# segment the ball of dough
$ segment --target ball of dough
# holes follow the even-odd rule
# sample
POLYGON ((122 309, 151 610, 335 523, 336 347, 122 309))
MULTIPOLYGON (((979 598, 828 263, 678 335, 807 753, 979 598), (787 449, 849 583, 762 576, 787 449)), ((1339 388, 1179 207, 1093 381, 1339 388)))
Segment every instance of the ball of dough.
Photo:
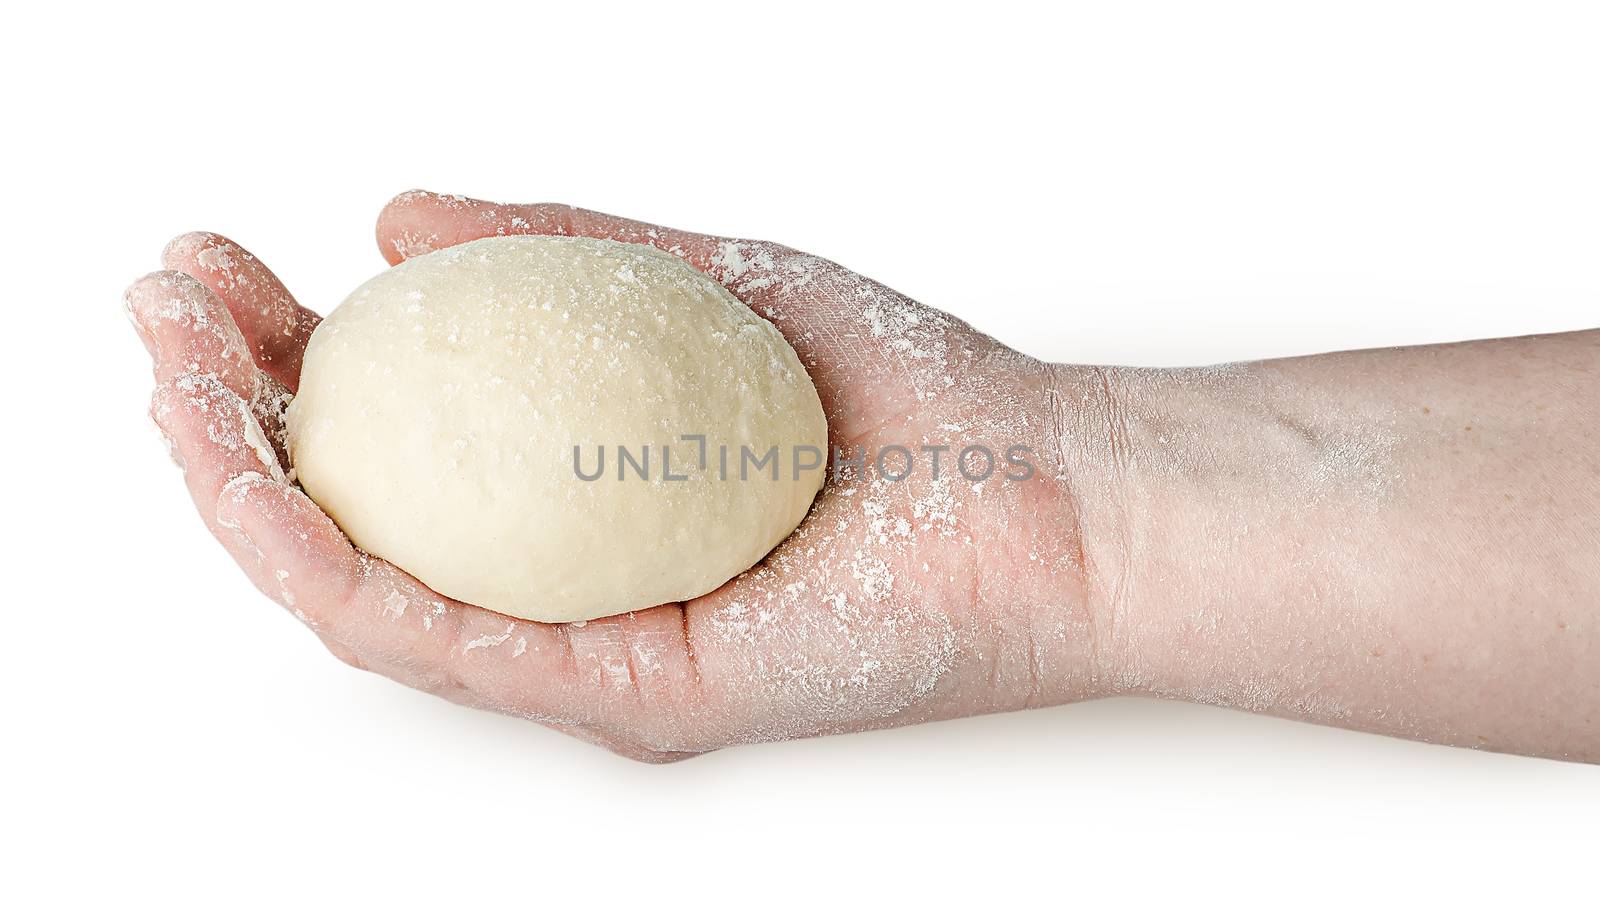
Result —
POLYGON ((298 393, 287 411, 289 451, 299 483, 358 546, 399 566, 444 595, 521 618, 551 622, 583 620, 704 595, 758 561, 800 523, 824 479, 827 428, 817 392, 792 348, 773 326, 682 260, 650 247, 581 238, 520 236, 478 240, 414 258, 364 283, 315 330, 307 347, 298 393))

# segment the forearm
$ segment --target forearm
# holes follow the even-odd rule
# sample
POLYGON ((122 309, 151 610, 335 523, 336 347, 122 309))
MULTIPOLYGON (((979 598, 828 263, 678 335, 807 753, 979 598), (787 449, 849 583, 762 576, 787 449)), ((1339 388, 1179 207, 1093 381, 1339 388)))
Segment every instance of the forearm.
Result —
POLYGON ((1180 697, 1420 739, 1533 754, 1600 761, 1600 331, 1574 334, 1309 357, 1199 370, 1112 370, 1104 373, 1105 445, 1090 476, 1121 504, 1120 513, 1086 513, 1085 548, 1111 690, 1180 697))

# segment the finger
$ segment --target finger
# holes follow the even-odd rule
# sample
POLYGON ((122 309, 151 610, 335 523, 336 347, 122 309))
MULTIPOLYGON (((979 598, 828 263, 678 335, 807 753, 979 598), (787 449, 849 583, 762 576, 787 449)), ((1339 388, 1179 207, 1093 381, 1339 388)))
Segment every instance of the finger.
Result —
MULTIPOLYGON (((571 725, 547 719, 543 725, 568 736, 623 756, 646 763, 668 763, 695 756, 695 752, 657 752, 621 741, 597 728, 571 725)), ((357 670, 368 672, 405 684, 415 684, 416 679, 406 670, 363 658, 325 633, 314 631, 325 648, 340 661, 357 670)), ((453 697, 449 691, 441 690, 434 693, 473 706, 473 699, 467 696, 453 697)))
MULTIPOLYGON (((382 564, 359 556, 334 523, 300 491, 288 485, 275 455, 265 444, 262 430, 243 399, 214 376, 184 374, 158 385, 152 404, 152 415, 174 448, 192 498, 206 524, 260 589, 316 627, 359 592, 367 567, 382 564), (303 609, 315 610, 321 617, 310 617, 303 609), (250 502, 250 511, 240 512, 240 505, 250 502)), ((404 653, 345 638, 344 628, 335 628, 326 637, 355 659, 381 660, 404 653)), ((430 630, 434 615, 423 614, 430 630)))
POLYGON ((697 668, 688 647, 681 606, 671 605, 584 622, 554 625, 515 621, 496 615, 466 622, 455 643, 460 650, 452 664, 456 679, 497 709, 522 713, 555 725, 584 727, 592 741, 603 741, 595 736, 627 736, 625 742, 640 749, 687 751, 702 747, 705 705, 697 668), (528 677, 528 664, 537 675, 528 677))
POLYGON ((490 236, 526 235, 580 236, 653 246, 674 253, 704 272, 713 273, 721 239, 555 203, 504 204, 418 190, 406 192, 392 199, 380 214, 377 229, 379 247, 390 264, 446 247, 490 236))
POLYGON ((290 399, 285 388, 254 365, 241 332, 216 294, 193 277, 173 271, 159 271, 138 280, 125 293, 124 304, 129 317, 154 360, 154 372, 159 383, 183 376, 208 376, 244 400, 281 467, 288 468, 285 411, 290 399))
POLYGON ((323 634, 326 615, 320 611, 354 593, 360 581, 361 565, 360 557, 333 522, 302 492, 283 482, 258 474, 240 474, 229 479, 219 490, 212 504, 215 522, 249 547, 251 557, 243 566, 262 591, 312 626, 325 641, 337 644, 356 657, 366 660, 367 654, 336 630, 323 634))
POLYGON ((247 475, 271 479, 284 479, 281 461, 245 400, 214 375, 182 374, 159 384, 152 398, 150 414, 165 438, 177 463, 183 470, 187 488, 207 527, 242 564, 252 560, 246 547, 216 522, 213 510, 217 496, 230 480, 247 475))
POLYGON ((557 203, 505 204, 422 191, 408 191, 391 200, 379 215, 378 234, 379 247, 390 264, 446 247, 486 237, 514 235, 576 236, 652 246, 677 256, 727 286, 736 296, 764 316, 782 296, 820 279, 824 273, 854 277, 859 283, 866 281, 825 260, 772 243, 728 238, 685 231, 557 203))
POLYGON ((649 699, 652 707, 670 705, 680 696, 668 690, 689 667, 682 653, 682 627, 671 614, 626 616, 584 628, 563 628, 510 619, 483 609, 445 599, 391 565, 356 551, 335 524, 302 492, 287 484, 282 463, 247 401, 215 374, 182 373, 159 384, 150 412, 170 444, 202 520, 263 592, 289 608, 347 655, 397 680, 458 700, 555 724, 582 725, 602 721, 636 720, 640 700, 649 699))
POLYGON ((450 699, 562 726, 580 727, 615 718, 638 699, 633 691, 618 689, 628 665, 615 648, 636 646, 613 636, 620 625, 594 626, 597 637, 571 641, 569 633, 585 631, 518 620, 439 596, 398 568, 356 550, 331 519, 299 489, 258 474, 242 474, 225 483, 216 500, 217 527, 245 546, 241 563, 261 591, 288 609, 346 655, 391 678, 450 699))
POLYGON ((290 391, 296 388, 305 344, 320 318, 313 312, 299 305, 277 277, 252 254, 225 237, 213 233, 192 232, 172 240, 161 254, 165 268, 190 275, 212 290, 232 315, 250 348, 256 364, 290 391))
POLYGON ((193 277, 167 269, 144 276, 129 287, 124 296, 124 308, 154 361, 154 373, 159 382, 184 374, 213 375, 238 394, 254 392, 258 372, 244 339, 225 307, 214 293, 193 277))

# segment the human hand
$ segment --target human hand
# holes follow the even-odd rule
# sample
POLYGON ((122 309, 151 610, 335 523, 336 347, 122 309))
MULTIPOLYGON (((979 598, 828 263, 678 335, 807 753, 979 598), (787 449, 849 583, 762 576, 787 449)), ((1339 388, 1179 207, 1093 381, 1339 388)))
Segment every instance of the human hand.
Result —
POLYGON ((868 457, 862 473, 829 479, 802 525, 758 565, 707 596, 576 625, 519 621, 438 595, 398 568, 355 549, 327 516, 288 479, 282 415, 297 381, 304 344, 317 321, 256 258, 224 237, 196 232, 173 240, 162 257, 166 269, 136 281, 127 293, 127 308, 156 364, 152 415, 169 439, 203 520, 262 591, 303 619, 339 659, 451 700, 522 716, 642 760, 670 760, 727 745, 860 730, 1093 697, 1107 682, 1086 575, 1081 522, 1086 489, 1073 473, 1068 435, 1097 413, 1100 384, 1026 357, 954 319, 826 260, 776 245, 688 233, 559 205, 502 205, 412 191, 389 202, 378 222, 379 244, 390 263, 483 236, 521 233, 588 236, 657 246, 706 272, 780 329, 808 368, 828 416, 831 450, 868 457), (968 480, 954 466, 960 450, 972 444, 988 448, 1000 466, 980 484, 968 480), (1004 455, 1014 445, 1026 446, 1034 474, 1024 481, 1007 478, 1004 455), (899 482, 900 456, 886 457, 887 476, 870 461, 886 446, 905 447, 917 466, 899 482), (928 446, 947 446, 935 478, 928 446))

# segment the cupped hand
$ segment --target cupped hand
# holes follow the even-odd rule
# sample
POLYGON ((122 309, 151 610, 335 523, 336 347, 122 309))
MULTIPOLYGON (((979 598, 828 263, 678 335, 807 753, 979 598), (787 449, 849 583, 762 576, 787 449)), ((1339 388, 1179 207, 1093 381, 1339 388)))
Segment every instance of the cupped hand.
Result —
MULTIPOLYGON (((868 729, 1073 700, 1097 694, 1105 679, 1080 531, 1079 494, 1067 432, 1094 413, 1095 380, 1026 357, 962 323, 828 261, 774 244, 694 234, 560 205, 504 205, 413 191, 391 201, 378 219, 378 242, 390 263, 480 237, 511 234, 578 235, 657 246, 711 275, 786 336, 813 377, 829 421, 830 447, 841 459, 802 525, 755 567, 703 597, 576 625, 519 621, 438 595, 398 568, 355 547, 294 482, 283 444, 283 410, 293 395, 306 342, 317 321, 252 254, 220 235, 193 232, 168 244, 160 270, 130 286, 125 304, 155 363, 154 419, 166 435, 202 519, 261 590, 300 618, 343 661, 448 699, 529 718, 641 760, 669 760, 733 744, 868 729), (979 482, 954 464, 969 445, 988 448, 998 467, 979 482), (1004 456, 1017 445, 1034 471, 1025 481, 1004 456)), ((985 469, 981 452, 962 466, 974 478, 985 469)))

